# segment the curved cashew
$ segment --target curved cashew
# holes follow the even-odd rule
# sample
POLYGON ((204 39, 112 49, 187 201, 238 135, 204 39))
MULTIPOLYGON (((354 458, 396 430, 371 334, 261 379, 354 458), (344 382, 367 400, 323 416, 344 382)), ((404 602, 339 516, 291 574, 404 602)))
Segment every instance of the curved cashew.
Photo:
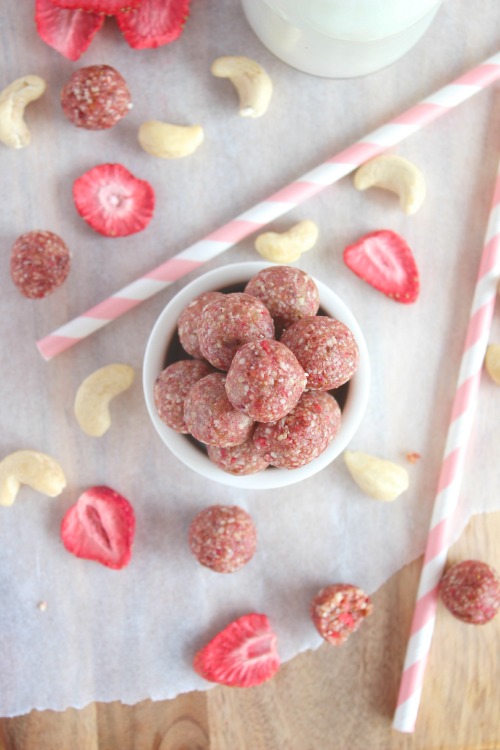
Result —
POLYGON ((153 120, 143 123, 140 127, 138 133, 138 139, 141 146, 146 152, 156 157, 168 159, 182 158, 193 153, 204 140, 204 132, 202 127, 198 125, 188 126, 179 126, 153 120))
POLYGON ((132 385, 135 375, 133 368, 127 365, 119 364, 111 364, 95 371, 85 378, 77 390, 74 406, 75 416, 82 430, 88 435, 94 437, 100 437, 108 430, 111 424, 111 419, 109 409, 109 403, 116 396, 127 389, 132 385))
POLYGON ((406 469, 390 461, 357 451, 345 451, 343 455, 347 467, 353 479, 364 493, 378 500, 390 502, 394 500, 409 487, 409 479, 406 469))
POLYGON ((498 385, 500 385, 500 344, 491 344, 487 346, 485 357, 485 368, 492 380, 498 385))
POLYGON ((265 71, 256 61, 244 56, 225 56, 216 59, 212 64, 211 71, 214 76, 224 78, 229 78, 236 89, 239 97, 240 115, 255 118, 262 116, 267 111, 272 95, 273 87, 271 79, 265 71))
POLYGON ((392 191, 399 196, 402 210, 408 215, 416 213, 422 205, 425 199, 426 191, 425 181, 422 173, 413 163, 399 156, 389 154, 376 157, 362 165, 354 174, 354 185, 359 190, 364 190, 371 187, 378 187, 392 191))
POLYGON ((23 119, 25 107, 31 102, 41 97, 47 86, 43 79, 35 75, 28 75, 14 81, 0 93, 0 141, 11 148, 18 149, 26 147, 30 143, 31 135, 23 119))
POLYGON ((63 470, 57 461, 49 455, 40 452, 29 450, 20 450, 5 457, 0 463, 0 505, 11 506, 14 502, 21 484, 25 484, 47 496, 54 497, 60 494, 66 485, 66 480, 63 470))
POLYGON ((316 243, 318 236, 318 228, 316 224, 309 220, 304 220, 291 227, 290 229, 283 233, 268 232, 258 236, 255 241, 255 247, 261 256, 270 261, 280 263, 290 263, 299 259, 302 253, 311 249, 316 243))

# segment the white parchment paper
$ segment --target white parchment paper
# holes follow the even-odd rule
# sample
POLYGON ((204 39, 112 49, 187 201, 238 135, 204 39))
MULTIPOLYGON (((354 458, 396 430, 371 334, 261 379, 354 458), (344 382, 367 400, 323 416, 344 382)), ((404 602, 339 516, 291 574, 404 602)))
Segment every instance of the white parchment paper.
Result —
MULTIPOLYGON (((248 28, 237 0, 192 0, 192 16, 180 41, 158 50, 139 52, 129 49, 110 20, 79 63, 66 61, 37 38, 30 0, 3 6, 0 24, 0 80, 2 87, 22 74, 37 73, 48 81, 47 95, 29 108, 27 119, 33 135, 31 147, 18 152, 0 148, 1 334, 1 456, 22 448, 40 449, 59 459, 68 477, 68 487, 58 499, 48 499, 23 486, 13 507, 0 509, 0 716, 12 716, 34 709, 81 707, 92 701, 162 699, 209 686, 190 668, 194 652, 230 620, 248 611, 266 611, 278 635, 282 660, 321 643, 308 617, 309 600, 323 584, 349 580, 371 592, 423 551, 488 214, 499 149, 500 110, 494 108, 494 90, 484 92, 402 143, 397 152, 416 162, 425 174, 429 197, 417 216, 404 217, 394 196, 380 192, 356 193, 349 176, 271 225, 278 232, 304 217, 318 222, 319 244, 297 264, 327 283, 351 307, 363 329, 372 359, 372 392, 366 415, 350 447, 398 461, 409 469, 411 488, 393 504, 380 504, 359 492, 340 460, 304 483, 277 491, 240 491, 203 480, 169 455, 148 420, 139 382, 145 342, 158 314, 184 280, 47 364, 37 352, 35 341, 258 202, 493 53, 498 45, 496 1, 484 0, 473 26, 467 20, 467 0, 446 1, 426 37, 399 63, 368 78, 338 81, 309 77, 282 64, 262 47, 248 28), (97 235, 76 215, 71 196, 72 180, 97 163, 118 161, 155 186, 157 213, 145 233, 114 241, 97 235), (131 500, 138 519, 132 562, 118 572, 69 555, 59 539, 61 517, 87 486, 107 484, 131 500), (357 279, 342 263, 342 249, 365 232, 389 227, 406 237, 420 267, 422 290, 416 305, 400 306, 357 279), (193 514, 211 503, 237 503, 250 512, 258 528, 259 550, 251 563, 235 575, 219 575, 199 566, 187 547, 187 530, 193 514), (101 132, 77 131, 61 114, 58 93, 75 68, 92 63, 111 63, 128 79, 135 108, 115 129, 101 132), (61 233, 72 252, 72 271, 65 285, 44 301, 29 301, 20 296, 9 278, 9 251, 17 235, 37 227, 61 233), (71 409, 78 384, 91 371, 111 362, 125 362, 137 369, 137 383, 114 405, 112 429, 101 439, 88 438, 78 428, 71 409), (270 111, 260 121, 240 118, 232 85, 209 74, 211 61, 221 54, 246 54, 262 62, 274 81, 275 93, 270 111), (205 127, 205 143, 191 158, 172 162, 156 160, 140 150, 136 136, 138 126, 150 118, 205 127), (422 454, 417 464, 406 463, 408 450, 422 454)), ((499 509, 497 439, 500 405, 497 386, 484 376, 455 529, 458 534, 471 514, 499 509)), ((251 237, 198 271, 256 257, 251 237)), ((500 339, 500 321, 495 314, 491 340, 500 339)))

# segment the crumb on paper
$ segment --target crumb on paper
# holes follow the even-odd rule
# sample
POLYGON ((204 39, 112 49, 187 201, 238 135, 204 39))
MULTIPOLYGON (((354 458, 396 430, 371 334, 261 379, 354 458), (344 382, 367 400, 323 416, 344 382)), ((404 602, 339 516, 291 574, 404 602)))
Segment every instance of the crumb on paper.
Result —
POLYGON ((422 455, 418 452, 412 451, 406 453, 406 458, 409 463, 413 464, 417 463, 420 459, 422 455))
POLYGON ((38 602, 37 606, 38 610, 42 612, 46 611, 47 607, 47 603, 45 600, 41 600, 43 601, 38 602))

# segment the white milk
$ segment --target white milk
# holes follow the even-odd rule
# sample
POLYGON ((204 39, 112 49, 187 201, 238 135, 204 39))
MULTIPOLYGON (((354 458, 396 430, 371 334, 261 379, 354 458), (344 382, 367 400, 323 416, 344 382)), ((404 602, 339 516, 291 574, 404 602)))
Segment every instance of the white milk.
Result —
POLYGON ((264 45, 279 58, 297 69, 319 76, 345 78, 366 75, 393 63, 409 50, 420 38, 427 29, 441 4, 441 0, 242 0, 244 11, 251 26, 264 45))

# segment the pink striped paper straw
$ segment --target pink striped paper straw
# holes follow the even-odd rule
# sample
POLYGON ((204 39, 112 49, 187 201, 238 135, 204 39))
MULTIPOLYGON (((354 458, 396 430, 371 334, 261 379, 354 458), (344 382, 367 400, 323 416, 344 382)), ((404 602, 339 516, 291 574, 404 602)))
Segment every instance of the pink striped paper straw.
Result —
POLYGON ((475 289, 454 400, 448 430, 427 542, 410 635, 393 724, 394 728, 405 733, 414 731, 423 685, 425 668, 434 629, 438 599, 438 585, 444 571, 453 523, 453 516, 457 505, 464 468, 465 457, 475 411, 483 362, 488 342, 500 275, 500 170, 499 166, 489 220, 475 289))
POLYGON ((500 78, 500 52, 480 64, 363 138, 237 217, 90 309, 37 342, 37 348, 47 361, 140 304, 178 279, 196 269, 268 223, 281 216, 306 200, 353 171, 364 162, 384 152, 500 78))

